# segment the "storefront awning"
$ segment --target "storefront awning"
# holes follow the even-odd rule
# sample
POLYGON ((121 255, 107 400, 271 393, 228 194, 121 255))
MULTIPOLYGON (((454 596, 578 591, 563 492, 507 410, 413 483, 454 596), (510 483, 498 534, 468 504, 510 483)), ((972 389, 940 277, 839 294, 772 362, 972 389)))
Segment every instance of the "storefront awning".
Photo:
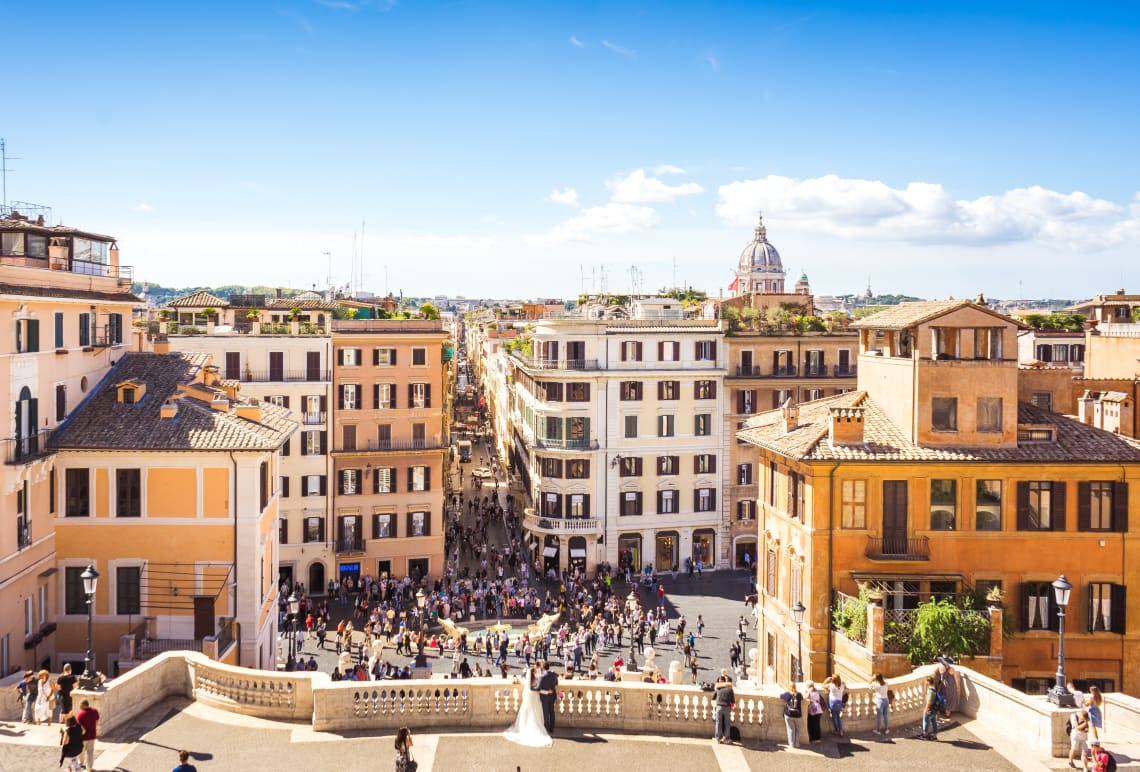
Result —
POLYGON ((586 558, 586 551, 583 549, 570 549, 570 558, 586 558))
POLYGON ((557 557, 559 551, 558 547, 550 546, 544 548, 543 553, 544 556, 549 558, 552 557, 557 557))

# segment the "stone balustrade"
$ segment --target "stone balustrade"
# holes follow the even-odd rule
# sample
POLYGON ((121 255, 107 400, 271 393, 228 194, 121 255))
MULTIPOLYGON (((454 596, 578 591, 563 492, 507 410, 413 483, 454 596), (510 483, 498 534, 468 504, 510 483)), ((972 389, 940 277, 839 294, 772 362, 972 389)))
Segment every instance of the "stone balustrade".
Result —
MULTIPOLYGON (((87 698, 100 711, 102 732, 110 732, 168 696, 184 696, 223 710, 261 718, 310 723, 315 731, 356 731, 389 733, 404 725, 418 731, 476 730, 503 731, 514 721, 523 696, 523 684, 498 678, 333 682, 324 673, 279 673, 225 665, 196 652, 167 652, 92 691, 76 690, 76 700, 87 698)), ((711 694, 688 685, 562 680, 556 706, 558 727, 619 733, 646 733, 665 736, 711 737, 715 708, 711 694)), ((1063 729, 1068 712, 1050 705, 1044 697, 1026 695, 987 676, 959 667, 959 713, 1000 729, 1030 755, 1067 755, 1068 739, 1063 729)), ((732 720, 745 742, 783 741, 784 728, 780 686, 738 683, 732 720)), ((887 682, 896 695, 891 712, 892 727, 919 722, 925 701, 925 678, 935 670, 931 665, 887 682)), ((849 701, 844 713, 845 727, 854 733, 873 729, 875 712, 869 687, 849 684, 849 701)), ((1140 732, 1140 702, 1124 695, 1106 694, 1114 728, 1140 732)))

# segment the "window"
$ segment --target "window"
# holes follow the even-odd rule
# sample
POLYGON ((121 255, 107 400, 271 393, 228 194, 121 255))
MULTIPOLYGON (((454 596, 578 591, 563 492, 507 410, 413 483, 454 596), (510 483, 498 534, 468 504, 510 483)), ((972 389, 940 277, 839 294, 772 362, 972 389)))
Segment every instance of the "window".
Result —
POLYGON ((1033 481, 1017 483, 1017 501, 1018 530, 1035 531, 1065 531, 1065 484, 1061 482, 1033 481))
POLYGON ((354 424, 347 424, 342 426, 342 449, 346 451, 354 451, 357 447, 357 426, 354 424))
POLYGON ((662 415, 658 417, 658 437, 673 437, 675 434, 675 415, 662 415))
POLYGON ((282 516, 279 520, 279 544, 284 545, 288 544, 288 519, 282 516))
POLYGON ((772 408, 775 409, 779 408, 787 402, 790 398, 792 393, 790 389, 780 389, 772 391, 773 400, 772 401, 772 408))
POLYGON ((866 480, 843 480, 841 484, 841 524, 843 528, 861 529, 866 527, 866 480))
POLYGON ((790 568, 790 596, 789 600, 790 604, 794 606, 797 602, 802 602, 802 573, 803 567, 800 562, 793 562, 790 568))
POLYGON ((545 434, 547 439, 554 440, 561 440, 562 436, 562 419, 556 416, 547 416, 545 419, 545 434))
POLYGON ((91 347, 91 313, 80 313, 78 318, 79 332, 79 345, 82 347, 91 347))
POLYGON ((324 455, 326 452, 326 435, 325 431, 311 430, 302 433, 301 455, 324 455))
POLYGON ((657 459, 657 474, 660 476, 679 475, 679 456, 659 456, 657 459))
POLYGON ((589 494, 570 494, 568 497, 568 516, 577 518, 588 517, 590 513, 589 510, 589 494))
POLYGON ((123 615, 137 615, 141 613, 141 567, 137 566, 125 567, 116 567, 116 614, 123 615))
POLYGON ((414 466, 408 468, 408 476, 409 480, 408 491, 419 492, 430 490, 430 468, 426 466, 414 466))
POLYGON ((976 519, 975 528, 979 531, 1001 531, 1002 482, 998 480, 976 480, 976 519))
POLYGON ((788 482, 788 486, 787 513, 789 517, 802 520, 804 509, 804 479, 803 475, 792 471, 787 472, 788 482))
POLYGON ((342 384, 340 387, 340 402, 339 407, 343 410, 354 410, 358 409, 359 384, 342 384))
POLYGON ((676 490, 662 490, 657 492, 657 512, 660 514, 671 514, 678 512, 678 498, 676 490))
POLYGON ((372 532, 372 539, 378 539, 391 538, 395 535, 393 531, 393 515, 390 513, 378 513, 373 515, 372 532))
POLYGON ((381 467, 373 470, 373 492, 376 494, 384 494, 396 492, 395 473, 396 469, 387 467, 381 467))
POLYGON ((269 465, 268 462, 262 462, 259 467, 259 496, 260 510, 264 511, 268 505, 270 493, 269 465))
POLYGON ((822 350, 809 350, 804 353, 804 375, 809 376, 819 376, 826 375, 824 353, 822 350))
POLYGON ((542 515, 549 517, 561 517, 562 513, 562 499, 561 494, 546 492, 542 498, 542 515))
POLYGON ((374 366, 393 366, 397 364, 397 356, 395 348, 376 348, 374 351, 373 362, 374 366))
MULTIPOLYGON (((31 545, 31 518, 29 492, 29 481, 25 480, 20 483, 20 487, 17 492, 17 516, 16 520, 17 540, 17 548, 22 549, 31 545)), ((54 484, 54 477, 50 483, 54 484)))
POLYGON ((571 417, 567 419, 567 439, 576 445, 581 446, 589 440, 589 419, 581 417, 571 417))
POLYGON ((108 322, 107 326, 108 334, 108 342, 113 345, 122 344, 122 314, 118 313, 110 313, 108 316, 108 322))
POLYGON ((1000 360, 1002 356, 1002 328, 974 328, 974 359, 983 359, 1000 360))
POLYGON ((775 597, 777 590, 777 579, 778 575, 777 556, 777 552, 773 549, 768 549, 766 557, 766 576, 765 589, 768 595, 775 597))
POLYGON ((553 458, 539 458, 540 472, 543 477, 552 478, 562 478, 563 474, 563 465, 561 459, 553 458))
POLYGON ((116 469, 116 517, 141 517, 141 469, 116 469))
POLYGON ((86 567, 66 567, 64 571, 65 607, 65 614, 87 614, 87 598, 81 576, 86 567))
POLYGON ((711 435, 712 418, 711 414, 696 414, 694 417, 694 436, 707 436, 711 435))
POLYGON ((772 669, 776 669, 777 655, 777 639, 774 633, 767 633, 767 666, 772 669))
POLYGON ((776 505, 777 498, 778 476, 778 467, 776 462, 769 462, 768 487, 768 492, 767 503, 772 506, 776 505))
POLYGON ((979 397, 977 401, 977 410, 976 423, 978 432, 1002 432, 1002 398, 994 397, 979 397))
POLYGON ((699 488, 694 490, 694 510, 698 512, 710 512, 715 510, 716 506, 716 488, 699 488))
POLYGON ((308 475, 302 477, 302 494, 305 496, 322 496, 326 495, 326 475, 308 475))
POLYGON ((623 420, 624 424, 624 438, 638 438, 638 416, 634 415, 626 415, 623 420))
POLYGON ((1078 483, 1078 529, 1082 531, 1127 531, 1127 506, 1128 490, 1127 483, 1108 481, 1094 481, 1078 483))
POLYGON ((64 314, 61 312, 55 312, 54 317, 54 348, 61 349, 65 347, 64 336, 64 314))
POLYGON ((391 447, 392 437, 392 424, 388 423, 377 424, 377 447, 384 449, 391 447))
POLYGON ((1052 392, 1032 392, 1030 402, 1036 407, 1040 409, 1052 412, 1053 408, 1053 397, 1052 392))
POLYGON ((639 457, 622 457, 619 463, 619 477, 638 477, 642 475, 642 459, 639 457))
POLYGON ((639 381, 624 381, 620 383, 620 400, 625 401, 641 401, 643 392, 643 384, 639 381))
POLYGON ((343 348, 338 350, 338 354, 340 360, 339 364, 343 366, 357 366, 361 363, 360 358, 360 350, 352 348, 343 348))
POLYGON ((743 463, 738 465, 737 480, 737 484, 744 485, 752 484, 753 478, 753 464, 749 463, 743 463))
POLYGON ((566 461, 566 477, 569 479, 588 479, 590 475, 590 464, 588 459, 571 459, 566 461))
POLYGON ((34 319, 20 319, 16 321, 16 353, 34 353, 39 351, 39 321, 34 319))
POLYGON ((696 360, 701 361, 716 361, 716 342, 711 340, 695 341, 695 350, 694 355, 696 360))
POLYGON ((805 394, 804 401, 815 401, 823 398, 824 394, 824 390, 820 388, 810 388, 805 390, 805 394))
POLYGON ((753 500, 739 500, 737 503, 737 519, 741 521, 750 521, 755 518, 756 508, 756 502, 753 500))
POLYGON ((658 400, 675 400, 679 399, 680 385, 679 381, 658 381, 658 400))
POLYGON ((422 366, 426 365, 426 348, 412 348, 412 364, 415 366, 422 366))
POLYGON ((417 537, 430 535, 430 513, 424 511, 408 512, 408 536, 417 537))
POLYGON ((694 474, 716 474, 716 457, 712 454, 698 454, 694 456, 694 474))
POLYGON ((680 341, 662 341, 658 343, 658 360, 663 362, 668 361, 678 361, 680 358, 680 341))
POLYGON ((33 599, 31 596, 24 598, 24 623, 25 637, 32 636, 34 629, 34 610, 33 599))
POLYGON ((374 408, 382 410, 395 408, 395 384, 383 383, 375 383, 373 387, 374 408))
POLYGON ((429 385, 425 383, 411 383, 409 386, 409 399, 410 407, 415 408, 425 408, 430 407, 429 395, 429 385))
POLYGON ((643 347, 642 342, 636 341, 622 341, 620 345, 620 355, 621 361, 642 361, 642 357, 643 347))
POLYGON ((1045 630, 1056 629, 1057 623, 1056 614, 1052 612, 1053 598, 1053 589, 1050 582, 1027 582, 1022 584, 1022 612, 1023 630, 1045 630))
POLYGON ((716 398, 716 382, 712 380, 698 380, 694 382, 694 398, 700 400, 716 398))
POLYGON ((1088 588, 1088 632, 1105 632, 1122 633, 1126 630, 1124 624, 1125 610, 1125 586, 1108 583, 1089 583, 1088 588))
POLYGON ((956 480, 934 479, 931 483, 931 530, 956 530, 956 480))
POLYGON ((304 519, 304 528, 303 539, 305 543, 321 542, 325 542, 325 527, 323 517, 311 516, 304 519))
MULTIPOLYGON (((66 384, 56 384, 55 391, 56 422, 63 421, 66 417, 67 408, 66 407, 66 384)), ((133 389, 124 389, 124 403, 126 400, 126 392, 129 391, 133 394, 133 389)))
POLYGON ((621 507, 620 514, 623 516, 634 516, 642 514, 642 493, 639 491, 629 491, 621 493, 621 507))
POLYGON ((741 414, 751 414, 756 412, 757 399, 756 398, 756 390, 752 389, 741 389, 736 391, 737 397, 737 412, 741 414))
POLYGON ((936 431, 957 431, 957 398, 935 397, 932 401, 932 429, 936 431))
POLYGON ((89 477, 89 470, 85 468, 73 468, 65 470, 65 517, 86 517, 90 515, 89 477))
POLYGON ((360 493, 360 469, 341 469, 341 480, 340 493, 343 495, 355 495, 360 493))
POLYGON ((587 402, 590 398, 590 384, 586 382, 571 382, 566 384, 566 402, 587 402))

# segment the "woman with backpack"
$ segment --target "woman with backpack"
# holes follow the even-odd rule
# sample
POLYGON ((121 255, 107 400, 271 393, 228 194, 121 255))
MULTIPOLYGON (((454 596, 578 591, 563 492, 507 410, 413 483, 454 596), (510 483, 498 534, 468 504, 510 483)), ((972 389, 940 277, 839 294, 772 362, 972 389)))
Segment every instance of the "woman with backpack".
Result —
POLYGON ((789 689, 780 695, 780 699, 785 703, 784 716, 788 745, 791 748, 799 747, 799 731, 802 714, 803 697, 798 691, 794 680, 789 689))
POLYGON ((814 744, 821 742, 821 720, 824 710, 823 697, 813 682, 808 681, 805 688, 806 698, 808 709, 808 729, 809 743, 814 744))
POLYGON ((938 687, 938 682, 934 676, 927 676, 926 681, 927 687, 922 722, 922 732, 919 736, 920 739, 937 740, 938 728, 937 724, 938 714, 942 709, 943 702, 938 687))

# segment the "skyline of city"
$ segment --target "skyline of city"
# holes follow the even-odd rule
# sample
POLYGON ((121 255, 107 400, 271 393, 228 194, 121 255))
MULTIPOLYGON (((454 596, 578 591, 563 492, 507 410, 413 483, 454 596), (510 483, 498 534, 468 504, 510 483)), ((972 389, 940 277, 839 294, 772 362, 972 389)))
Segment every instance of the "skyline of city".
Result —
POLYGON ((874 4, 862 6, 716 3, 696 11, 677 4, 531 8, 507 3, 406 3, 297 0, 271 6, 204 4, 139 12, 128 3, 97 9, 65 2, 9 9, 11 57, 38 63, 33 83, 73 119, 46 121, 42 110, 11 110, 0 128, 8 146, 7 199, 53 206, 55 221, 116 236, 137 279, 177 286, 230 283, 308 287, 347 284, 414 296, 567 297, 599 288, 602 265, 610 292, 630 292, 634 265, 644 292, 675 284, 724 292, 760 209, 792 282, 804 270, 817 294, 881 291, 922 296, 1086 297, 1135 284, 1127 263, 1140 240, 1140 208, 1129 128, 1137 119, 1137 14, 1127 7, 1008 4, 997 10, 874 4), (53 55, 44 58, 32 30, 51 26, 53 55))

